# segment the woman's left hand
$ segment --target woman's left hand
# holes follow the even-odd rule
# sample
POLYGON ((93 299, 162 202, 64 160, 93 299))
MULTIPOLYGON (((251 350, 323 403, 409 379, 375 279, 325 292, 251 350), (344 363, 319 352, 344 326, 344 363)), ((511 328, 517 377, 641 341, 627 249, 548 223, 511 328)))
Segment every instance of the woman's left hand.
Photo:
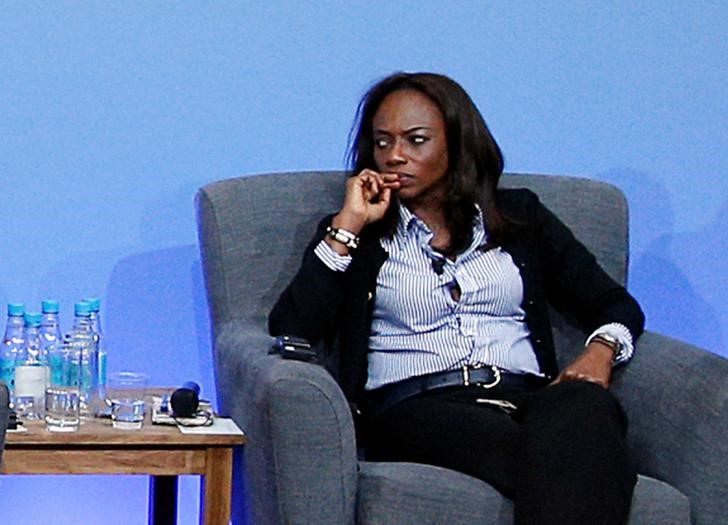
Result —
POLYGON ((598 384, 606 389, 609 388, 614 354, 611 348, 600 343, 596 342, 591 342, 584 350, 570 365, 566 367, 552 383, 553 384, 569 381, 586 381, 598 384))

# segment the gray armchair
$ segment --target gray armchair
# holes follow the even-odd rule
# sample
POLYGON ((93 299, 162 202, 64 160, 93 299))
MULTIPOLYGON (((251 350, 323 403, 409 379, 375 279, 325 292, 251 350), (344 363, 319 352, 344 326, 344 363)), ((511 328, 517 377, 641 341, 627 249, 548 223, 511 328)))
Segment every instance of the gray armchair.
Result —
MULTIPOLYGON (((457 472, 426 465, 402 463, 375 463, 358 460, 353 421, 346 401, 333 376, 323 366, 287 360, 266 353, 272 341, 266 332, 268 312, 297 269, 305 247, 321 217, 340 208, 344 189, 344 172, 311 172, 242 177, 209 184, 199 191, 196 202, 201 253, 211 319, 216 386, 221 409, 247 431, 246 460, 247 485, 255 523, 330 524, 392 523, 506 524, 512 522, 512 504, 486 483, 457 472)), ((720 524, 728 521, 728 360, 648 331, 639 341, 632 364, 616 372, 613 389, 631 418, 629 439, 640 473, 629 524, 720 524)), ((617 281, 625 282, 627 261, 627 207, 623 194, 611 185, 579 178, 535 175, 504 175, 502 185, 529 187, 567 223, 617 281)), ((561 365, 569 361, 582 347, 584 335, 572 322, 554 312, 553 329, 561 365)))

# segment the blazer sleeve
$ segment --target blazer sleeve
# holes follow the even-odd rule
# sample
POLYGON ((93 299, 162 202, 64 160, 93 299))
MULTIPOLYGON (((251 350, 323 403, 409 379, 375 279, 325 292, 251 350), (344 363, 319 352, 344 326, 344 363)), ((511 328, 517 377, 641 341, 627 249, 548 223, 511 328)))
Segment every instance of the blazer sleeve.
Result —
POLYGON ((635 342, 643 330, 645 318, 640 306, 634 298, 626 289, 611 278, 601 267, 592 253, 576 238, 568 227, 533 195, 536 201, 535 214, 538 249, 542 264, 546 293, 550 303, 560 311, 564 311, 578 320, 588 331, 592 331, 603 325, 610 323, 619 323, 628 328, 635 342))
POLYGON ((268 321, 269 333, 274 336, 283 335, 291 335, 306 338, 311 344, 315 344, 333 330, 337 322, 336 314, 341 311, 340 307, 345 295, 345 272, 337 272, 327 267, 313 251, 325 235, 326 228, 331 222, 332 216, 328 216, 321 221, 313 238, 305 250, 299 270, 278 299, 269 315, 268 321))

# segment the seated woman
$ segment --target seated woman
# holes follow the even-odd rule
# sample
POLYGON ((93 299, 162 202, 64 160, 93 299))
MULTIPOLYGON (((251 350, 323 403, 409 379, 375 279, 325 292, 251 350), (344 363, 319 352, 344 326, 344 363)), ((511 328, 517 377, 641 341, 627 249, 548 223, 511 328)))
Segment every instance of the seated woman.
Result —
POLYGON ((612 368, 631 359, 635 340, 643 330, 644 317, 636 301, 601 269, 595 259, 562 222, 528 190, 496 188, 504 166, 501 152, 474 103, 458 84, 441 74, 399 74, 386 77, 367 93, 360 104, 351 152, 352 170, 341 211, 324 219, 303 257, 301 268, 272 310, 268 323, 272 335, 290 334, 316 341, 339 342, 341 363, 339 381, 364 430, 367 459, 420 462, 451 468, 480 478, 513 499, 517 524, 613 524, 626 522, 636 477, 625 446, 626 419, 616 399, 608 391, 612 368), (578 319, 589 335, 577 360, 558 372, 550 326, 548 303, 578 319))

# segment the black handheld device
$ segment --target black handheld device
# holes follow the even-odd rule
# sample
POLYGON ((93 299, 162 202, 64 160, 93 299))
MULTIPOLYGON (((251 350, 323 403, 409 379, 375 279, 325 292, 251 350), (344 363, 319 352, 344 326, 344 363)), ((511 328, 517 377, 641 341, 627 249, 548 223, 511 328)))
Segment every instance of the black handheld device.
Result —
POLYGON ((282 358, 310 362, 316 361, 316 354, 311 345, 306 339, 299 337, 287 335, 282 335, 277 337, 269 353, 274 354, 280 354, 282 358))

